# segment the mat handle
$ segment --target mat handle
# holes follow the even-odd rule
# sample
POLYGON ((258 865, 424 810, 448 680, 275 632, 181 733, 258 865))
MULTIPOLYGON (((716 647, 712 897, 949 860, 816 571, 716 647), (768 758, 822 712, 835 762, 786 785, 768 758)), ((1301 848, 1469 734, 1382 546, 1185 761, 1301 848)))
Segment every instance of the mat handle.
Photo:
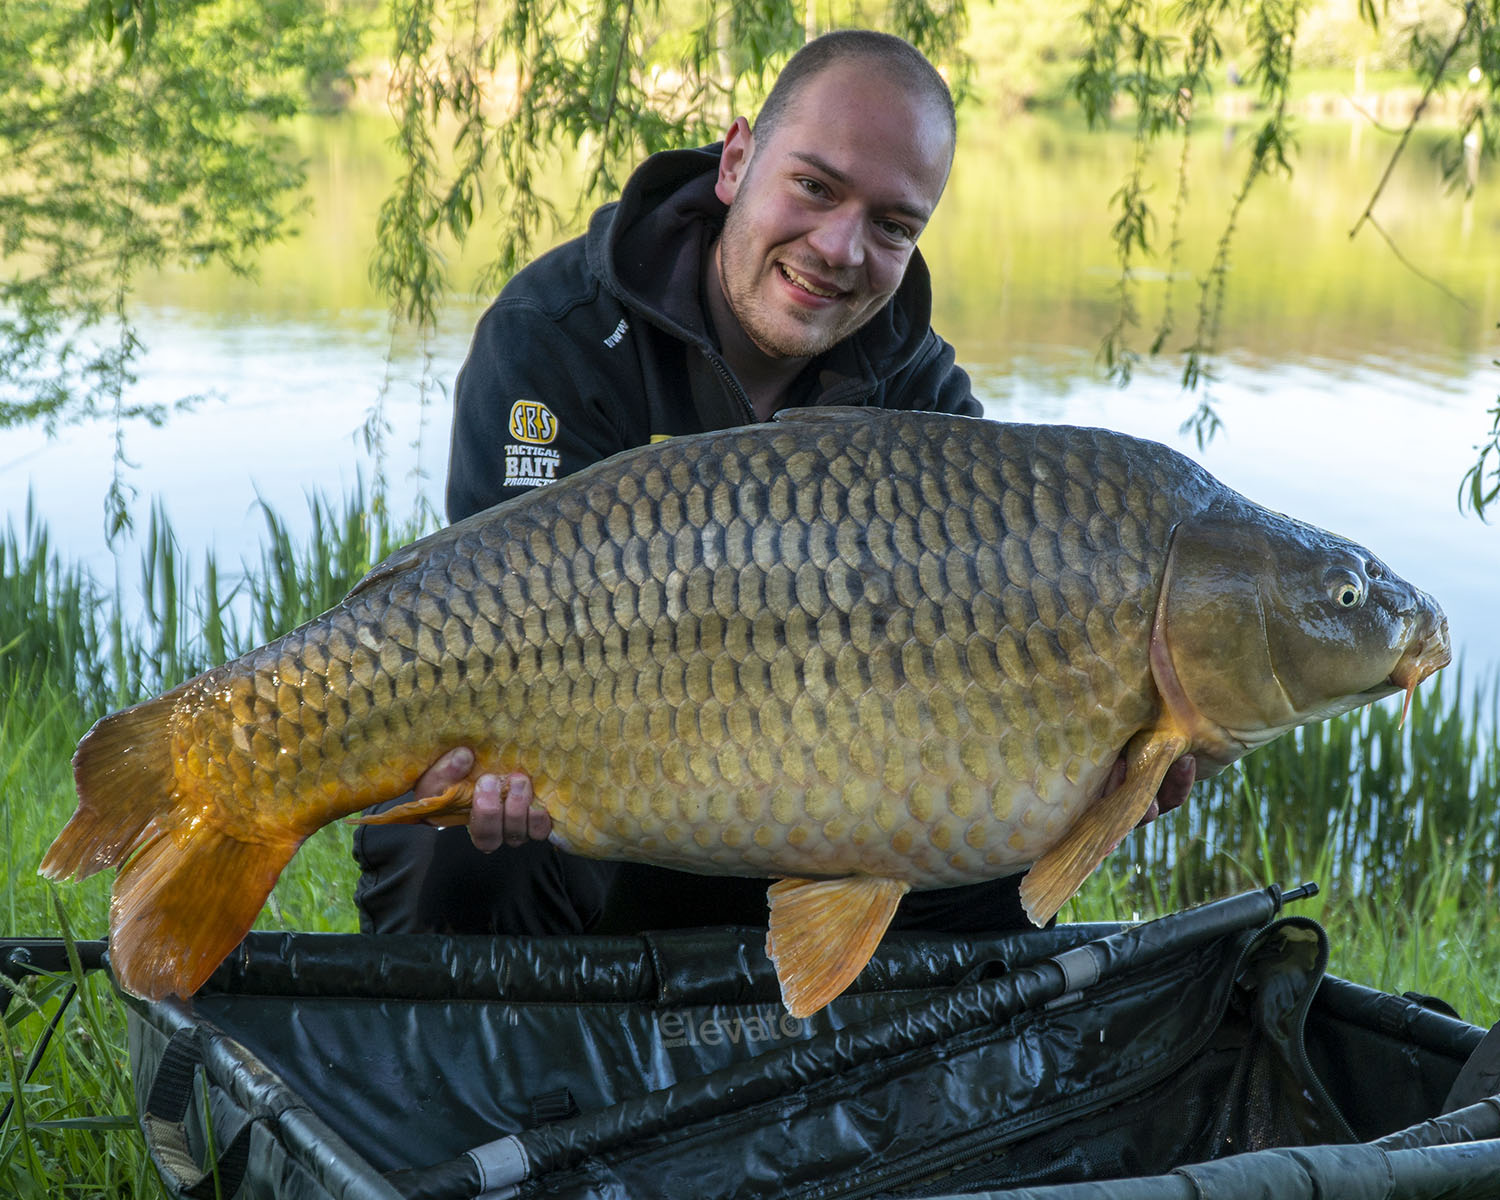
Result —
POLYGON ((189 1200, 212 1200, 216 1197, 232 1197, 239 1189, 247 1168, 254 1119, 246 1120, 230 1141, 205 1168, 200 1166, 191 1151, 185 1120, 193 1094, 197 1071, 204 1063, 201 1042, 197 1029, 183 1026, 172 1033, 157 1064, 139 1121, 152 1159, 167 1186, 176 1196, 189 1200))

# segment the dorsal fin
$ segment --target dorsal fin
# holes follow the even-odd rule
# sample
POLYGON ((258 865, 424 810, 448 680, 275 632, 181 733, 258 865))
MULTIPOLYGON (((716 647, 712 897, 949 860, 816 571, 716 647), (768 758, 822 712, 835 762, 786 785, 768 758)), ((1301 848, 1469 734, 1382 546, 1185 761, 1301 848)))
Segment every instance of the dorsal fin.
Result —
POLYGON ((790 407, 782 409, 773 414, 772 420, 776 422, 799 422, 825 424, 846 422, 852 420, 866 420, 874 413, 886 410, 850 405, 838 406, 830 405, 814 407, 790 407))
POLYGON ((373 566, 350 590, 343 599, 345 603, 378 584, 384 583, 422 564, 428 558, 427 539, 423 539, 395 551, 385 559, 373 566))

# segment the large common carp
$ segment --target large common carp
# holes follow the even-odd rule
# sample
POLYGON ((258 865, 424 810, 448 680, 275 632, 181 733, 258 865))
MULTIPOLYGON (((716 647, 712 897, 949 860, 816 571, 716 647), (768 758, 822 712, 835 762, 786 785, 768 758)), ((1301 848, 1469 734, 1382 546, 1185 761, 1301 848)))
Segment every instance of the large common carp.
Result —
MULTIPOLYGON (((110 959, 123 987, 149 997, 192 993, 243 936, 299 843, 322 825, 404 792, 441 751, 464 743, 477 751, 473 774, 527 770, 559 844, 585 856, 630 859, 708 873, 772 876, 768 944, 790 1010, 804 1016, 841 992, 869 958, 904 893, 1029 871, 1021 895, 1034 921, 1048 920, 1147 810, 1169 765, 1190 752, 1207 775, 1284 731, 1414 686, 1450 659, 1446 622, 1436 604, 1353 543, 1254 505, 1170 448, 1110 432, 906 413, 827 410, 632 450, 412 544, 375 567, 334 610, 147 703, 105 717, 83 738, 74 760, 80 807, 41 863, 48 877, 82 876, 115 864, 110 959), (1124 755, 1124 784, 1107 791, 1112 766, 1124 755)), ((398 819, 464 820, 472 782, 397 810, 398 819)))

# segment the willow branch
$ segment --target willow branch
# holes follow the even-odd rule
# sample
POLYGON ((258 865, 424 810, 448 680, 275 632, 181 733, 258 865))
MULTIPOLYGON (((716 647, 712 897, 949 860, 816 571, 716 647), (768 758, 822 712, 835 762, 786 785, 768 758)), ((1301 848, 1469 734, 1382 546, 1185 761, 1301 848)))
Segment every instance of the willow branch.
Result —
POLYGON ((1350 232, 1349 237, 1354 238, 1367 221, 1374 224, 1373 210, 1408 144, 1417 124, 1446 72, 1447 65, 1462 44, 1475 15, 1475 0, 1470 0, 1464 9, 1465 19, 1437 65, 1419 102, 1401 136, 1400 141, 1392 155, 1365 209, 1350 232))
POLYGON ((1365 219, 1383 239, 1391 251, 1404 266, 1415 275, 1438 290, 1465 309, 1472 311, 1472 306, 1460 296, 1437 279, 1421 270, 1404 255, 1394 240, 1371 214, 1366 214, 1365 219))

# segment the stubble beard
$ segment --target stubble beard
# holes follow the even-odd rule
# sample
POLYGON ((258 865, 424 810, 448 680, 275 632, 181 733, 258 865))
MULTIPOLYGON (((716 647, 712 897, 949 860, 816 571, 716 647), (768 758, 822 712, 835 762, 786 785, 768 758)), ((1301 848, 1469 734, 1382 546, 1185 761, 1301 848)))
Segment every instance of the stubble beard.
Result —
POLYGON ((751 247, 750 239, 742 232, 735 208, 731 204, 716 249, 721 285, 731 311, 745 334, 763 353, 776 358, 809 358, 826 352, 855 330, 858 325, 846 319, 837 321, 831 326, 815 321, 811 313, 805 322, 794 309, 779 308, 766 301, 756 286, 763 279, 762 270, 780 273, 775 263, 764 264, 751 247))

